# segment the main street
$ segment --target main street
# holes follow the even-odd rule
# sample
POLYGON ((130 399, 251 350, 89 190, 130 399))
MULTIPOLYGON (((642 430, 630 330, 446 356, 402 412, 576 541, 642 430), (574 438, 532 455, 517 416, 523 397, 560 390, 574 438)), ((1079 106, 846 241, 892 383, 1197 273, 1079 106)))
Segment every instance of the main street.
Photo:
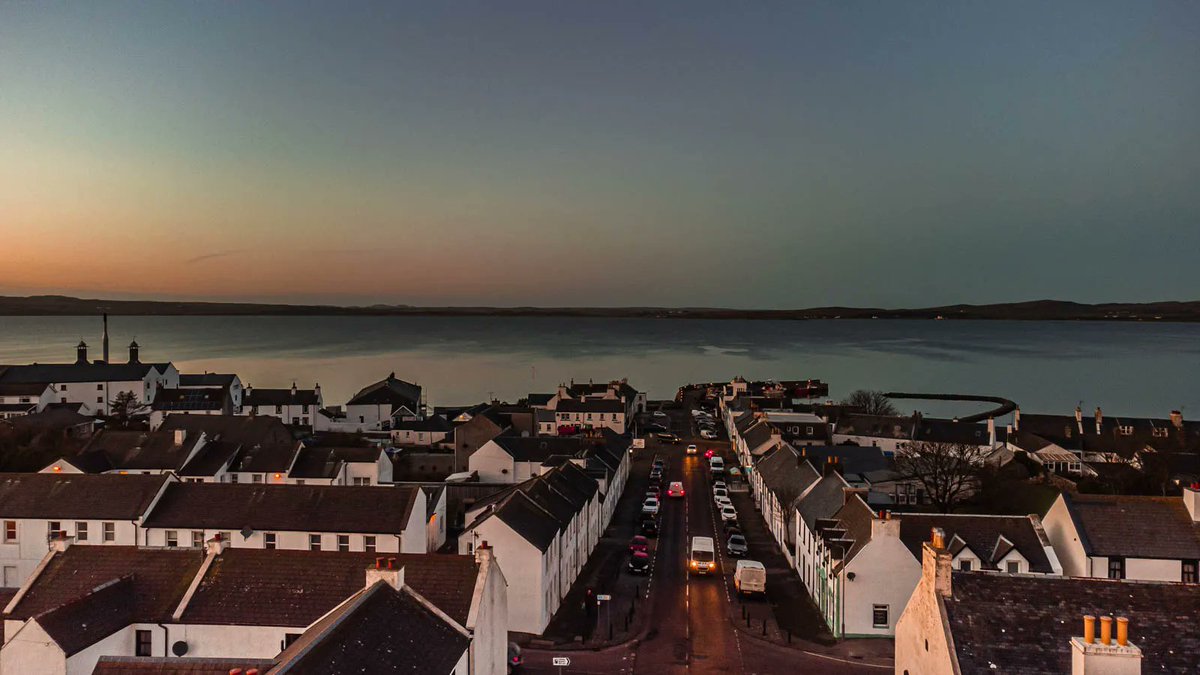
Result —
MULTIPOLYGON (((724 574, 689 575, 686 568, 691 537, 707 536, 715 539, 722 571, 735 565, 735 561, 726 556, 710 488, 704 451, 712 447, 729 457, 727 442, 703 441, 684 430, 685 441, 675 446, 649 441, 647 449, 637 451, 662 456, 668 461, 663 480, 664 490, 650 596, 649 616, 644 617, 647 627, 640 641, 604 650, 562 652, 527 650, 525 671, 532 673, 643 673, 656 675, 678 673, 883 673, 884 669, 772 644, 746 636, 734 628, 729 619, 732 593, 724 574), (666 489, 674 480, 684 483, 685 497, 666 497, 666 489), (552 656, 569 656, 572 665, 560 669, 552 666, 552 656), (686 444, 695 442, 700 448, 696 455, 685 455, 686 444)), ((676 411, 673 428, 690 431, 690 419, 676 411)), ((741 518, 760 517, 755 513, 742 513, 741 518)))

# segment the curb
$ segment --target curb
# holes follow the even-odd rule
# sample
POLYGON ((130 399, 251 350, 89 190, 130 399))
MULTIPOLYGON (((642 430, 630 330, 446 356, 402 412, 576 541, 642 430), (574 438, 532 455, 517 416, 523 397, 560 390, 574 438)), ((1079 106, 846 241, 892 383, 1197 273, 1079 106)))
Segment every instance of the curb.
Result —
POLYGON ((814 645, 818 644, 797 638, 798 645, 791 646, 763 638, 759 635, 746 630, 730 619, 735 630, 751 639, 761 643, 805 654, 811 656, 841 663, 871 668, 894 670, 894 661, 889 663, 880 663, 865 659, 854 659, 831 655, 804 649, 803 644, 814 645))

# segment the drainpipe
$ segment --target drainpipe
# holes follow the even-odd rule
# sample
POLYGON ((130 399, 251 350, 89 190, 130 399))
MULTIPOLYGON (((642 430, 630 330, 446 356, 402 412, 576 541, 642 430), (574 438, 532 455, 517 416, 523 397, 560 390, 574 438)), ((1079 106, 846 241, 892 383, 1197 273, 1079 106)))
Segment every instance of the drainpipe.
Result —
POLYGON ((163 629, 164 633, 164 657, 169 658, 171 655, 170 650, 169 635, 169 631, 166 625, 162 623, 156 624, 163 629))

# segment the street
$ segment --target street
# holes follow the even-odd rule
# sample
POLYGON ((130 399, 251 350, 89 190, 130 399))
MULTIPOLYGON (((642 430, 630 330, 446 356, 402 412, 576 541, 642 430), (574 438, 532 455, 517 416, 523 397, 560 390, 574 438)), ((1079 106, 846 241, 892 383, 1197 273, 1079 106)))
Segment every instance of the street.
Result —
MULTIPOLYGON (((524 672, 535 673, 725 673, 882 673, 884 669, 756 640, 735 629, 730 620, 732 571, 736 561, 725 555, 725 545, 712 499, 704 450, 711 447, 728 454, 728 442, 698 440, 684 431, 685 441, 677 446, 648 442, 647 455, 665 457, 668 465, 663 478, 664 494, 660 518, 660 532, 656 541, 654 573, 651 579, 647 624, 642 640, 598 651, 575 651, 558 653, 551 650, 526 650, 524 672), (689 575, 686 567, 690 540, 695 536, 714 537, 720 569, 712 575, 689 575), (684 497, 666 497, 665 488, 673 481, 682 481, 685 491, 684 497), (567 656, 572 664, 560 669, 552 665, 553 656, 567 656), (697 443, 700 453, 689 456, 684 453, 687 443, 697 443)), ((690 420, 676 411, 679 429, 690 429, 690 420)), ((741 513, 741 518, 758 517, 756 513, 741 513)))

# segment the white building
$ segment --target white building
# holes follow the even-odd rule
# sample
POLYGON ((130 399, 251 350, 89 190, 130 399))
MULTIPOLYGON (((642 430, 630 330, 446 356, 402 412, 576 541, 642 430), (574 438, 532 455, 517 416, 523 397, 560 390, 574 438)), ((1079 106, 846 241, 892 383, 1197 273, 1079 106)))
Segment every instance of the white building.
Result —
POLYGON ((390 430, 393 420, 416 419, 423 417, 422 392, 421 386, 395 378, 394 371, 385 379, 365 387, 354 395, 346 405, 344 418, 339 422, 342 426, 358 431, 367 431, 390 430))
POLYGON ((206 373, 200 374, 179 374, 179 389, 219 389, 228 392, 233 414, 239 413, 243 402, 243 385, 238 375, 233 374, 206 373))
POLYGON ((1200 582, 1200 484, 1184 487, 1182 497, 1156 497, 1076 494, 1062 493, 1045 515, 1045 528, 1068 576, 1194 583, 1200 582))
POLYGON ((286 425, 312 427, 318 411, 323 407, 323 399, 319 383, 312 389, 298 389, 294 382, 290 389, 259 389, 248 386, 244 390, 239 414, 252 416, 267 415, 280 418, 286 425))
MULTIPOLYGON (((55 387, 48 383, 16 383, 6 384, 0 381, 0 419, 23 416, 42 411, 50 404, 57 400, 55 387)), ((4 367, 0 365, 0 380, 2 380, 4 367)))

